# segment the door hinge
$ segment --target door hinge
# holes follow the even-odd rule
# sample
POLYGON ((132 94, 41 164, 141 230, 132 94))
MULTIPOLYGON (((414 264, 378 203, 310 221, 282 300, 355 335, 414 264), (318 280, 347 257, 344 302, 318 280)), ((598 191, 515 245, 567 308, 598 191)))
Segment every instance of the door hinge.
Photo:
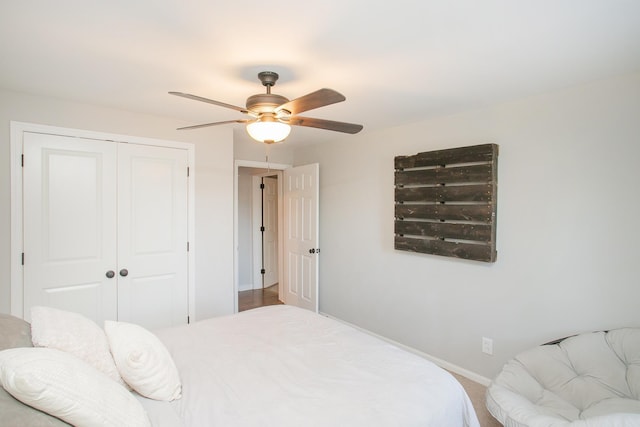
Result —
POLYGON ((22 154, 21 157, 21 167, 24 167, 24 154, 22 154))
POLYGON ((187 316, 187 324, 190 324, 190 318, 191 317, 187 316))
POLYGON ((263 267, 261 270, 261 274, 263 275, 266 274, 266 271, 263 267))
POLYGON ((21 255, 21 263, 24 267, 25 258, 25 254, 23 252, 21 255))
POLYGON ((187 167, 187 177, 191 176, 190 175, 190 169, 191 168, 187 167))
POLYGON ((260 189, 264 189, 265 187, 264 183, 261 183, 260 185, 260 189))
POLYGON ((265 227, 263 226, 261 226, 260 229, 261 232, 264 232, 265 231, 265 227))
POLYGON ((187 252, 189 252, 190 246, 189 242, 187 242, 187 252))

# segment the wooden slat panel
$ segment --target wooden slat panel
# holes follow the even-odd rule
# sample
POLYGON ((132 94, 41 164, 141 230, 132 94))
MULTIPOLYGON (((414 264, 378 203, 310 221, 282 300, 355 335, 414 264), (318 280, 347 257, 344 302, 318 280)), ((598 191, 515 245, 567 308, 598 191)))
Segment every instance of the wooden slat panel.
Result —
POLYGON ((490 202, 492 198, 492 187, 489 183, 485 185, 438 186, 434 187, 420 187, 400 188, 396 187, 395 192, 395 198, 396 202, 490 202))
POLYGON ((478 261, 495 262, 496 253, 490 245, 478 244, 470 244, 427 239, 413 238, 396 236, 395 241, 395 249, 437 255, 446 256, 478 261))
POLYGON ((497 156, 498 148, 497 144, 485 144, 476 146, 455 148, 421 153, 411 156, 399 156, 395 157, 395 169, 401 169, 434 166, 446 164, 454 164, 490 161, 497 156))
POLYGON ((489 182, 492 178, 492 163, 479 165, 456 167, 439 167, 431 169, 411 170, 397 170, 395 173, 395 185, 427 185, 459 183, 482 182, 489 182))
POLYGON ((498 182, 498 149, 496 144, 494 152, 495 152, 492 158, 492 168, 493 174, 491 184, 492 188, 491 193, 493 194, 492 207, 492 219, 491 223, 492 227, 492 233, 491 240, 492 244, 493 256, 492 262, 495 262, 496 256, 496 246, 497 224, 497 204, 498 182))
POLYGON ((416 236, 422 236, 435 238, 456 239, 485 242, 489 242, 491 238, 491 226, 486 224, 472 224, 454 223, 432 222, 404 221, 398 220, 395 223, 395 233, 400 234, 416 236))
POLYGON ((421 153, 411 156, 399 156, 395 158, 395 249, 490 262, 494 262, 496 258, 497 159, 498 147, 495 143, 469 147, 465 147, 421 153))
POLYGON ((421 204, 395 204, 395 216, 398 218, 421 219, 446 220, 469 221, 490 223, 492 216, 492 204, 485 204, 470 205, 432 204, 427 205, 421 204))

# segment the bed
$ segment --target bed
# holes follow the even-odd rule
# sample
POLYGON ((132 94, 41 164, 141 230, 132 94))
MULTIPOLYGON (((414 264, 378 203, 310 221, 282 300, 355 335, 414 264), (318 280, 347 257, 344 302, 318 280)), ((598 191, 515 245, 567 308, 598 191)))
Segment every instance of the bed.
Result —
POLYGON ((335 320, 295 307, 279 305, 261 308, 153 332, 169 353, 177 371, 181 385, 181 397, 170 401, 150 399, 132 392, 154 427, 195 426, 399 426, 480 427, 472 405, 462 386, 447 372, 422 358, 335 320))

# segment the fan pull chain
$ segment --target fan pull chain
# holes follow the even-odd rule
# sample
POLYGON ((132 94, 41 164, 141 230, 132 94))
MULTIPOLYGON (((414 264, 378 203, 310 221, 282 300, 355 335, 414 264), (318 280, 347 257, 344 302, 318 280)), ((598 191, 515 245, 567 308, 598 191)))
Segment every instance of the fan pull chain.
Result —
POLYGON ((270 172, 269 156, 270 150, 270 144, 265 144, 265 161, 267 164, 267 172, 270 172))

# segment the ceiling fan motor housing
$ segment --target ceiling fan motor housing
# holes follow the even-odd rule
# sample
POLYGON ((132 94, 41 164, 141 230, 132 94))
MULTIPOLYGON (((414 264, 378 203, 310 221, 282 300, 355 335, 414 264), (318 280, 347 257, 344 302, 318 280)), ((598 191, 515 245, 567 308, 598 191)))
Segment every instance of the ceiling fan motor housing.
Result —
POLYGON ((246 106, 247 110, 257 113, 273 112, 275 108, 290 101, 287 98, 280 95, 274 94, 257 94, 249 97, 246 102, 246 106))

